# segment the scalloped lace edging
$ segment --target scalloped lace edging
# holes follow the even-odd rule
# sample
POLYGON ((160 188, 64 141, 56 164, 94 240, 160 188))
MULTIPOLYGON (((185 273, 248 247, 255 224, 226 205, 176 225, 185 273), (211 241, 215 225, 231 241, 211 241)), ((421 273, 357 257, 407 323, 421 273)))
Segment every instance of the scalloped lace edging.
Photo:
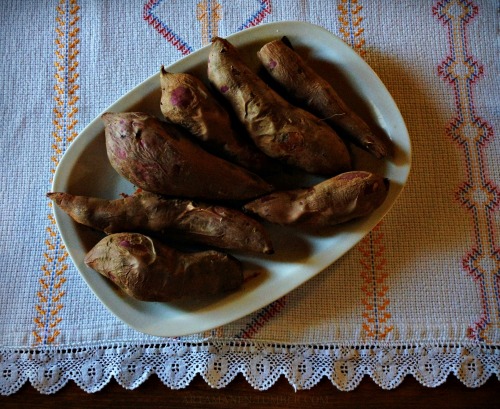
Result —
POLYGON ((49 347, 29 349, 17 348, 1 348, 0 353, 0 394, 5 395, 13 394, 28 381, 40 392, 46 394, 55 393, 71 379, 86 392, 95 392, 101 389, 114 377, 120 385, 128 389, 138 388, 151 374, 156 374, 166 386, 175 389, 186 388, 197 374, 201 375, 211 387, 222 388, 232 381, 238 373, 242 373, 252 387, 259 390, 269 389, 282 374, 295 389, 310 389, 326 376, 340 390, 348 391, 357 387, 365 375, 369 375, 381 388, 390 389, 397 387, 408 373, 413 375, 422 385, 432 387, 442 384, 451 372, 468 387, 476 387, 485 383, 492 374, 500 375, 500 347, 483 345, 349 346, 327 345, 294 345, 232 341, 190 342, 173 340, 164 343, 139 345, 132 344, 98 345, 87 347, 49 347))

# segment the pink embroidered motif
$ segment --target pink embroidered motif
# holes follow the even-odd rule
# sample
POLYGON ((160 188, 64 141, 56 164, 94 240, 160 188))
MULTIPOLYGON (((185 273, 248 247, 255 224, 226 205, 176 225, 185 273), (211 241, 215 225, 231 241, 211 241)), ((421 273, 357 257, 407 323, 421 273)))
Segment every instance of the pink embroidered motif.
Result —
POLYGON ((258 311, 258 312, 254 314, 252 319, 241 332, 234 337, 238 338, 249 339, 253 337, 269 320, 281 312, 286 305, 287 301, 287 297, 285 296, 276 301, 258 311))
POLYGON ((264 19, 268 15, 272 12, 271 0, 260 0, 260 5, 259 9, 238 28, 238 31, 260 24, 264 19))
MULTIPOLYGON (((186 55, 194 51, 194 48, 186 42, 178 32, 177 32, 158 15, 158 8, 165 0, 149 0, 144 4, 143 11, 143 19, 179 51, 182 55, 186 55)), ((202 24, 202 44, 207 44, 213 36, 218 35, 218 24, 222 17, 222 5, 215 0, 201 0, 197 6, 197 18, 202 24)), ((238 27, 238 31, 257 25, 263 21, 267 15, 271 14, 271 0, 258 0, 259 7, 243 24, 238 27)))
POLYGON ((201 22, 202 40, 202 44, 205 45, 209 44, 212 38, 218 35, 218 24, 222 17, 222 12, 221 5, 215 0, 203 0, 197 4, 197 20, 201 22))
POLYGON ((163 21, 155 14, 155 10, 158 6, 164 0, 150 0, 145 3, 143 11, 143 18, 161 35, 178 50, 180 51, 182 55, 186 55, 193 51, 193 48, 189 45, 163 21))
POLYGON ((462 260, 463 269, 477 282, 481 295, 482 311, 478 319, 469 329, 469 337, 489 343, 500 338, 500 249, 496 242, 496 234, 493 213, 500 207, 500 193, 497 187, 489 178, 484 152, 488 142, 494 137, 492 128, 487 122, 477 115, 471 86, 483 75, 483 68, 469 53, 466 26, 478 13, 478 6, 471 1, 461 0, 446 0, 437 2, 433 9, 434 15, 442 22, 448 31, 449 54, 438 67, 438 74, 453 87, 456 109, 456 115, 450 122, 446 129, 446 134, 463 149, 466 174, 466 179, 455 193, 456 200, 470 211, 473 225, 474 245, 462 260))

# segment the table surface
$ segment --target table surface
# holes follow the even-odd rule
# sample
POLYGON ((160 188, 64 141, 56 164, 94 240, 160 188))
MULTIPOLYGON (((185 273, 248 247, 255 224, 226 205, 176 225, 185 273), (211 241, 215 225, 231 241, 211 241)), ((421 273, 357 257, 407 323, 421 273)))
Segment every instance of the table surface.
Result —
POLYGON ((340 391, 323 378, 313 389, 295 392, 284 378, 280 378, 274 386, 265 391, 257 391, 251 388, 243 376, 239 375, 224 389, 211 389, 201 377, 196 377, 186 389, 172 390, 163 385, 156 376, 152 376, 140 387, 134 390, 126 390, 113 380, 103 390, 89 395, 71 382, 54 395, 43 395, 28 385, 23 386, 19 392, 9 397, 0 397, 0 405, 5 409, 22 407, 53 408, 69 407, 74 408, 137 408, 137 404, 150 405, 156 408, 185 409, 229 408, 242 407, 284 409, 307 408, 312 409, 328 407, 351 408, 378 408, 390 409, 395 408, 473 408, 487 409, 497 407, 500 397, 499 381, 493 377, 477 389, 466 387, 452 375, 443 385, 433 388, 423 386, 410 376, 406 377, 400 386, 391 390, 382 389, 366 376, 354 391, 346 392, 340 391))

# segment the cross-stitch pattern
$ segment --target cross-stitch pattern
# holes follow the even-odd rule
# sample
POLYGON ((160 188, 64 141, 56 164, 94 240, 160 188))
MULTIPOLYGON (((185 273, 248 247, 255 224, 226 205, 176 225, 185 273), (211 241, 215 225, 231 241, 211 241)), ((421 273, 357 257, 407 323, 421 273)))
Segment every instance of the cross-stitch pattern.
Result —
MULTIPOLYGON (((61 0, 56 8, 57 14, 56 18, 55 61, 54 88, 55 94, 54 98, 55 104, 53 111, 54 118, 53 123, 54 129, 52 133, 54 154, 50 158, 54 166, 51 170, 51 175, 55 172, 59 159, 67 147, 77 135, 76 127, 78 123, 76 118, 78 97, 78 53, 79 37, 78 16, 79 6, 76 0, 61 0)), ((42 275, 39 279, 40 289, 37 293, 39 302, 35 305, 36 315, 34 319, 35 327, 32 333, 36 344, 53 344, 60 333, 59 324, 63 318, 60 313, 63 306, 65 275, 68 265, 68 255, 59 235, 52 212, 52 204, 49 202, 49 208, 46 245, 47 249, 43 254, 45 260, 41 267, 42 275)))
POLYGON ((478 284, 480 291, 483 310, 478 320, 470 326, 470 337, 491 343, 500 336, 500 249, 496 241, 496 225, 494 215, 500 204, 500 196, 498 188, 489 176, 488 166, 485 160, 483 151, 488 148, 488 144, 494 136, 493 129, 487 121, 480 117, 477 111, 473 94, 473 84, 483 76, 483 68, 470 53, 468 45, 467 25, 478 13, 478 6, 472 2, 456 0, 439 1, 432 10, 438 19, 442 21, 448 31, 449 54, 438 68, 438 73, 453 87, 456 107, 456 115, 451 121, 446 129, 446 134, 462 148, 463 152, 467 179, 456 191, 456 199, 471 212, 473 226, 474 245, 463 260, 463 267, 478 284))

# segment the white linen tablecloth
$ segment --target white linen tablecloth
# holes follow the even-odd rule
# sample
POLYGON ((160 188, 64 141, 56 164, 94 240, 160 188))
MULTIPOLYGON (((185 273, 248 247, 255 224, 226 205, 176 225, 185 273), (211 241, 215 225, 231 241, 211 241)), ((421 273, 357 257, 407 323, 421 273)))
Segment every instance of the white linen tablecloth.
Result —
POLYGON ((368 374, 383 388, 395 388, 408 373, 427 386, 440 385, 451 372, 469 387, 479 386, 500 370, 500 151, 498 3, 485 0, 374 1, 358 0, 195 0, 103 1, 67 0, 40 2, 2 1, 0 49, 3 61, 0 72, 3 132, 1 139, 0 279, 0 394, 13 394, 27 381, 43 393, 55 393, 71 379, 89 393, 103 388, 113 376, 124 388, 136 388, 153 372, 171 388, 185 388, 198 373, 213 387, 222 388, 241 372, 253 387, 266 390, 283 374, 296 389, 313 387, 324 375, 341 390, 351 390, 368 374), (413 164, 409 182, 394 207, 378 226, 342 258, 302 286, 268 306, 221 328, 185 337, 163 338, 141 334, 114 317, 99 301, 81 277, 63 248, 46 194, 61 156, 81 130, 118 98, 160 69, 208 43, 214 35, 225 36, 254 25, 287 20, 305 21, 323 26, 356 50, 381 78, 399 106, 411 136, 413 164))

